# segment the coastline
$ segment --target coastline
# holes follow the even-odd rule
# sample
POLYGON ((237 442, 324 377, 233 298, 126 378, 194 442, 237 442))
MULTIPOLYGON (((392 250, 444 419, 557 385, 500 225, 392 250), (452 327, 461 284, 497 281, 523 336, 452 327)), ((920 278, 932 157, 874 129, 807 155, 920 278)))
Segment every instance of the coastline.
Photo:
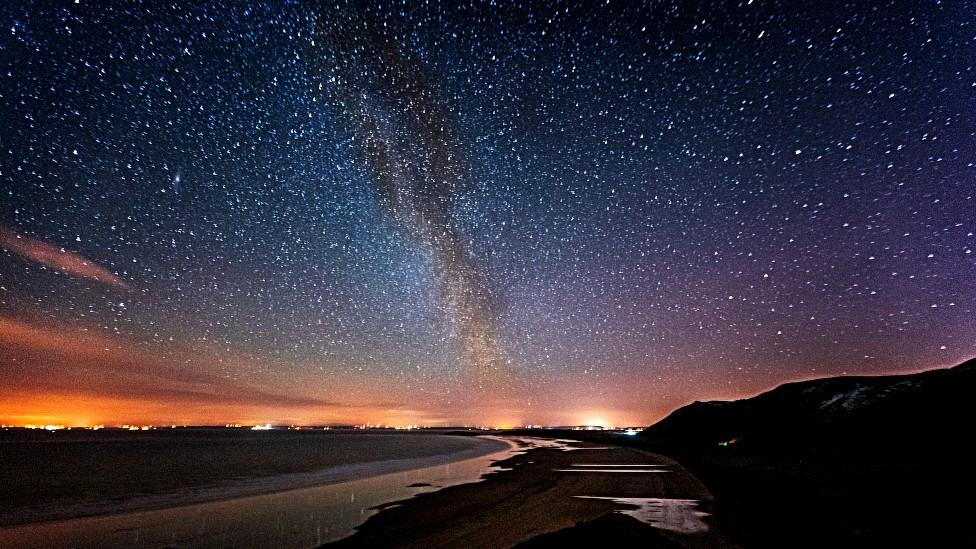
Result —
POLYGON ((712 493, 691 473, 671 458, 634 448, 572 440, 515 435, 477 438, 478 442, 466 450, 423 459, 423 468, 413 468, 420 459, 388 460, 299 475, 281 475, 220 491, 222 499, 190 504, 185 497, 176 505, 0 528, 0 545, 7 547, 70 547, 109 549, 117 547, 164 546, 203 548, 237 546, 315 547, 467 547, 471 549, 519 546, 554 547, 585 540, 592 545, 659 547, 734 547, 718 519, 712 493), (259 493, 240 495, 242 488, 259 493))
POLYGON ((650 547, 737 548, 715 513, 714 497, 704 484, 679 463, 668 457, 631 447, 598 445, 579 441, 557 444, 527 437, 514 436, 523 449, 495 465, 500 468, 486 475, 482 482, 454 486, 416 496, 385 507, 362 524, 353 535, 328 544, 322 547, 332 549, 398 547, 429 548, 462 546, 469 549, 523 546, 530 547, 561 547, 579 545, 626 547, 650 547))
POLYGON ((313 471, 242 478, 231 483, 184 488, 177 491, 132 497, 121 501, 102 501, 77 504, 16 509, 0 514, 0 534, 3 530, 55 522, 62 522, 106 516, 151 512, 179 507, 232 500, 307 488, 325 486, 449 464, 497 453, 511 448, 511 444, 497 437, 473 436, 461 436, 444 434, 440 436, 464 439, 474 442, 474 447, 445 454, 410 458, 368 461, 328 467, 313 471))

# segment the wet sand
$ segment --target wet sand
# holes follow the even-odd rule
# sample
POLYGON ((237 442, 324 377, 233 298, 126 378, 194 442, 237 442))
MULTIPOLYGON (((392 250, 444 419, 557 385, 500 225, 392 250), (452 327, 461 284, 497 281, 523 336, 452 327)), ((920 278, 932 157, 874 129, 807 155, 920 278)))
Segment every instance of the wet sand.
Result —
POLYGON ((602 447, 584 443, 560 443, 524 438, 512 438, 527 450, 499 463, 503 470, 488 475, 482 483, 456 486, 412 498, 385 509, 365 522, 353 536, 327 546, 333 548, 368 547, 431 547, 500 548, 526 543, 531 547, 565 546, 566 540, 599 540, 602 546, 733 547, 712 516, 712 497, 703 484, 674 460, 634 448, 602 447))
MULTIPOLYGON (((28 547, 221 547, 236 546, 316 547, 333 541, 329 547, 463 547, 467 548, 532 547, 563 547, 573 545, 628 547, 734 547, 713 520, 713 495, 675 460, 637 449, 569 441, 510 436, 504 441, 467 441, 467 451, 487 454, 484 443, 491 442, 497 453, 432 467, 331 483, 321 473, 303 473, 252 480, 263 495, 242 496, 231 489, 218 501, 186 505, 185 492, 180 506, 0 528, 0 546, 28 547), (279 491, 294 484, 298 478, 317 486, 279 491)), ((361 475, 378 473, 369 467, 392 465, 388 462, 349 465, 361 475)), ((434 459, 455 461, 466 455, 457 451, 434 459)), ((410 459, 394 461, 396 467, 407 467, 410 459)))

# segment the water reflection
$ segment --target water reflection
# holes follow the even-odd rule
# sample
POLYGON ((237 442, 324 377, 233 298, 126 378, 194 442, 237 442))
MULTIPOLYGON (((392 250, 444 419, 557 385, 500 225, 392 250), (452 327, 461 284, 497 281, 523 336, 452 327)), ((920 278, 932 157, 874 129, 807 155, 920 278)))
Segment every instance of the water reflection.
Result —
POLYGON ((630 474, 641 473, 669 473, 669 470, 661 469, 650 469, 646 468, 624 469, 620 468, 610 469, 600 469, 588 468, 586 469, 574 468, 568 469, 553 469, 553 471, 558 472, 585 473, 626 473, 630 474))
POLYGON ((587 450, 607 450, 609 447, 588 446, 579 441, 564 439, 547 439, 531 437, 508 437, 509 440, 513 441, 520 446, 520 453, 524 453, 529 450, 537 448, 554 449, 564 451, 587 450))
POLYGON ((196 504, 153 511, 137 512, 0 528, 0 547, 83 547, 102 548, 125 547, 313 547, 348 536, 383 505, 448 486, 478 481, 483 474, 497 469, 491 463, 511 456, 515 451, 514 445, 504 450, 462 461, 346 482, 228 500, 196 504))
POLYGON ((594 473, 667 473, 671 470, 664 467, 667 466, 660 464, 581 464, 574 463, 568 468, 554 469, 555 472, 594 473))
POLYGON ((575 496, 582 499, 590 499, 607 500, 619 504, 635 507, 634 509, 623 509, 616 512, 630 516, 654 527, 679 533, 688 534, 702 533, 708 531, 708 526, 702 518, 710 515, 697 509, 698 500, 690 499, 615 497, 575 496))

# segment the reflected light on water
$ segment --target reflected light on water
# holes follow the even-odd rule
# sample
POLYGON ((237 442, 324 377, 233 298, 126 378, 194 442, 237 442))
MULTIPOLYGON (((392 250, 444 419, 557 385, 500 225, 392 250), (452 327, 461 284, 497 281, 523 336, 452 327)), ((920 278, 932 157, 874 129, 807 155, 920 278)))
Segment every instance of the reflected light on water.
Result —
POLYGON ((708 526, 702 518, 710 515, 697 509, 699 501, 694 499, 681 499, 618 497, 574 496, 581 499, 589 499, 604 500, 634 508, 619 510, 615 512, 630 516, 653 527, 678 533, 689 534, 703 533, 708 531, 708 526))
POLYGON ((356 480, 253 496, 147 511, 115 514, 0 528, 0 547, 22 547, 41 548, 67 547, 104 549, 140 546, 149 547, 173 546, 199 548, 236 547, 314 547, 346 537, 383 506, 444 487, 479 481, 484 474, 498 470, 491 463, 510 457, 517 449, 510 447, 500 451, 461 461, 356 480))

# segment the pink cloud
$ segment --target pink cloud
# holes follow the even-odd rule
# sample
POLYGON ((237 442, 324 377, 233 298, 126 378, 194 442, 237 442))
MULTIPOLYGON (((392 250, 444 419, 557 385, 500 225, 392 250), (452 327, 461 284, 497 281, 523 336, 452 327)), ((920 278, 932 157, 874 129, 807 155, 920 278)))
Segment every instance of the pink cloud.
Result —
POLYGON ((65 250, 36 238, 20 235, 9 229, 0 227, 0 246, 23 257, 49 267, 74 276, 95 280, 122 289, 131 290, 131 286, 123 280, 105 268, 76 253, 65 250))

